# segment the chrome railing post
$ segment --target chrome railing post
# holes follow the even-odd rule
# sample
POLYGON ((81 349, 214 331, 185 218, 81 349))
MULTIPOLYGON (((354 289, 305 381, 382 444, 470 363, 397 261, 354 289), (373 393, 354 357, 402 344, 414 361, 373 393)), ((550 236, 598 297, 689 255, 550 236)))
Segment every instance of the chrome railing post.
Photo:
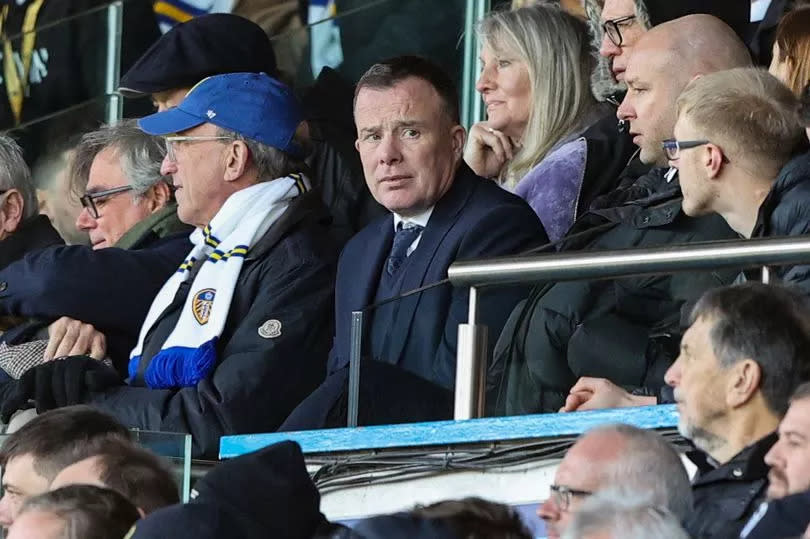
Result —
POLYGON ((477 324, 478 296, 478 290, 475 286, 469 289, 469 306, 468 323, 459 325, 458 333, 454 414, 454 419, 458 420, 475 418, 484 416, 485 394, 485 384, 487 337, 487 327, 477 324))
POLYGON ((356 427, 358 424, 359 406, 359 388, 360 364, 362 349, 362 340, 364 316, 364 311, 353 311, 351 318, 351 333, 349 367, 348 394, 347 427, 356 427))
POLYGON ((107 98, 105 123, 110 124, 117 123, 123 116, 123 104, 121 96, 117 92, 119 84, 121 47, 123 20, 123 4, 120 0, 109 5, 107 9, 107 55, 105 65, 105 86, 104 91, 107 98))
POLYGON ((763 266, 761 270, 761 282, 766 284, 770 283, 771 278, 771 274, 770 269, 768 266, 763 266))

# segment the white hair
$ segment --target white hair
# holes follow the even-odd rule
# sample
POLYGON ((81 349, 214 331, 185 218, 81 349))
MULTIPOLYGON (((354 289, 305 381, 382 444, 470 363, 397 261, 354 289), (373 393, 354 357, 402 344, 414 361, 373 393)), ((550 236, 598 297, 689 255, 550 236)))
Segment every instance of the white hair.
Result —
POLYGON ((623 489, 603 491, 587 499, 576 513, 563 535, 562 539, 584 539, 591 534, 607 532, 614 539, 689 539, 689 535, 683 529, 679 521, 667 508, 652 502, 649 496, 630 493, 623 489))
POLYGON ((6 135, 0 135, 0 190, 7 191, 15 188, 20 194, 23 200, 23 221, 39 213, 35 187, 32 181, 29 167, 24 160, 21 148, 12 138, 6 135))
POLYGON ((650 499, 652 504, 665 507, 680 520, 685 520, 692 510, 693 501, 692 490, 688 475, 678 454, 673 448, 659 433, 626 424, 617 423, 604 425, 590 430, 583 436, 588 436, 599 433, 614 433, 621 437, 623 444, 620 457, 607 465, 601 470, 602 482, 606 487, 644 494, 650 499))

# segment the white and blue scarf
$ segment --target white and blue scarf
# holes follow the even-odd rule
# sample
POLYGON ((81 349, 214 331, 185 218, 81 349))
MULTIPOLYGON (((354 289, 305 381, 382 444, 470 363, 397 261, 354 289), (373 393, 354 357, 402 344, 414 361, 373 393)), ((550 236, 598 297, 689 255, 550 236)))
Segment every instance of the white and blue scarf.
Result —
POLYGON ((191 268, 201 260, 202 266, 194 278, 177 323, 157 354, 149 362, 143 374, 146 385, 151 388, 159 389, 193 386, 208 376, 217 363, 217 342, 223 330, 243 263, 251 248, 284 212, 295 197, 307 190, 307 180, 298 174, 266 182, 262 182, 232 194, 205 229, 196 229, 189 238, 195 246, 180 267, 162 287, 152 304, 141 329, 137 345, 130 354, 129 369, 130 381, 134 380, 139 371, 145 338, 157 320, 172 302, 181 284, 189 278, 191 268))

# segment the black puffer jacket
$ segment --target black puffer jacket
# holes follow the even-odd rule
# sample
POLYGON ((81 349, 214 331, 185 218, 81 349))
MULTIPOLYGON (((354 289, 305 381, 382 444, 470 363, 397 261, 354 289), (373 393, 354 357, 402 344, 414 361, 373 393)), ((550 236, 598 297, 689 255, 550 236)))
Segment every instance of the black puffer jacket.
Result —
MULTIPOLYGON (((493 413, 518 414, 558 411, 575 381, 582 376, 604 377, 624 386, 662 386, 664 373, 676 355, 680 335, 681 311, 708 289, 732 282, 736 271, 725 271, 625 278, 606 281, 582 281, 540 284, 514 309, 497 343, 489 378, 493 413)), ((656 169, 635 184, 634 195, 647 195, 616 207, 593 211, 582 218, 572 232, 582 228, 592 230, 564 247, 592 250, 627 249, 732 238, 735 234, 718 215, 692 219, 682 214, 680 190, 677 181, 666 182, 663 169, 656 169)))
MULTIPOLYGON (((795 158, 784 166, 770 192, 760 207, 757 221, 752 233, 754 238, 807 235, 810 231, 810 153, 806 153, 795 158)), ((810 293, 810 264, 773 268, 772 275, 785 282, 799 286, 810 293)))

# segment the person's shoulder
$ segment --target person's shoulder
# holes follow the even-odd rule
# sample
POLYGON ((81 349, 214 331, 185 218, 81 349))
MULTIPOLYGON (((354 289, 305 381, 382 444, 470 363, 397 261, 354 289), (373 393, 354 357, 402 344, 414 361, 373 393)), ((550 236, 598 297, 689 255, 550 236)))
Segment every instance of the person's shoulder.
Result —
POLYGON ((535 213, 524 199, 502 187, 493 181, 475 176, 474 180, 476 184, 461 211, 461 220, 465 221, 470 219, 479 220, 485 218, 496 218, 500 221, 498 226, 509 227, 515 225, 522 226, 529 222, 540 227, 540 221, 535 213))

